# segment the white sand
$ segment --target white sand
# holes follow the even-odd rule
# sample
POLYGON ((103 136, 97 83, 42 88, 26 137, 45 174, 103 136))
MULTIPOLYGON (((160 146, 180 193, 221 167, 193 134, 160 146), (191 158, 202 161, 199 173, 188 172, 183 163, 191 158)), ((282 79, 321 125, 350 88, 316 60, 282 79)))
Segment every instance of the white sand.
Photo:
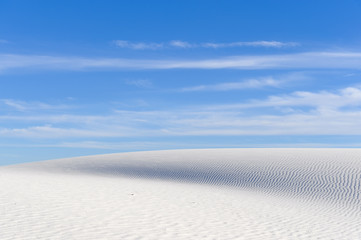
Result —
POLYGON ((56 160, 0 167, 0 239, 160 239, 276 239, 318 239, 357 240, 361 239, 361 150, 357 149, 213 149, 211 150, 184 150, 126 153, 56 160))

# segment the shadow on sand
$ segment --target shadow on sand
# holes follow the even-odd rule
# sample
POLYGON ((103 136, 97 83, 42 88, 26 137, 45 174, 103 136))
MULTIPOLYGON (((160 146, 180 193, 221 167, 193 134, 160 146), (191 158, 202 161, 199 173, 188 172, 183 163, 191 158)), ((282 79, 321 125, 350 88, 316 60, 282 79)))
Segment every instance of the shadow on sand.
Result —
POLYGON ((110 176, 114 177, 119 176, 131 178, 137 178, 199 184, 205 184, 253 190, 280 195, 284 195, 298 197, 303 196, 309 199, 323 199, 329 202, 344 204, 360 205, 361 187, 361 172, 346 168, 338 169, 322 169, 322 167, 304 168, 288 168, 284 166, 269 166, 263 167, 235 165, 221 165, 201 166, 195 163, 187 166, 158 164, 154 164, 150 166, 144 165, 134 165, 129 164, 105 164, 101 166, 92 166, 84 165, 77 166, 76 170, 83 173, 104 176, 110 176))

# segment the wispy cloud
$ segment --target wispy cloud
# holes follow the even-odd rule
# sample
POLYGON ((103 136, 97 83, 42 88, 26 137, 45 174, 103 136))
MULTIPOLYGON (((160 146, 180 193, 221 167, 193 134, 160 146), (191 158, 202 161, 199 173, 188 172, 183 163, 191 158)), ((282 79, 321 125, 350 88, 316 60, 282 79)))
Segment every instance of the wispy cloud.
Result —
POLYGON ((35 126, 19 128, 0 128, 0 136, 6 136, 26 138, 60 138, 73 136, 86 137, 91 137, 89 136, 95 137, 96 135, 101 136, 107 136, 107 134, 98 131, 98 133, 89 130, 85 130, 73 128, 67 128, 53 127, 49 125, 44 125, 40 126, 35 126))
POLYGON ((181 91, 185 92, 206 91, 226 91, 233 90, 250 89, 266 87, 277 87, 282 82, 271 77, 266 77, 268 78, 254 79, 250 79, 245 81, 235 82, 229 82, 217 84, 209 85, 201 85, 190 87, 182 88, 181 91))
POLYGON ((297 91, 290 94, 283 95, 277 96, 271 96, 264 100, 255 100, 247 103, 233 104, 214 106, 210 107, 213 109, 223 109, 221 110, 230 109, 245 109, 249 108, 272 107, 311 107, 316 108, 320 110, 337 110, 344 107, 352 107, 361 106, 361 88, 355 87, 347 87, 333 92, 329 91, 312 92, 304 91, 297 91))
POLYGON ((142 88, 150 88, 154 85, 153 84, 150 80, 146 79, 134 79, 132 80, 127 80, 124 82, 128 85, 131 85, 142 88))
POLYGON ((159 49, 164 47, 164 44, 162 43, 154 43, 136 42, 137 43, 121 40, 116 40, 114 42, 117 47, 124 48, 128 48, 138 50, 153 49, 151 50, 159 49))
POLYGON ((9 41, 2 39, 0 39, 0 44, 10 43, 9 42, 9 41))
POLYGON ((243 135, 361 135, 361 130, 359 122, 361 118, 361 88, 355 87, 346 87, 335 91, 303 92, 294 92, 289 94, 270 96, 262 100, 251 100, 237 104, 192 106, 174 109, 143 111, 116 110, 106 115, 83 115, 71 113, 59 115, 50 113, 33 115, 33 113, 17 115, 17 114, 0 116, 0 122, 5 123, 11 121, 11 125, 7 127, 0 127, 0 136, 4 138, 12 137, 21 138, 48 138, 63 139, 70 138, 77 139, 86 138, 90 139, 99 138, 143 137, 178 136, 243 135), (261 107, 266 109, 260 111, 253 111, 261 107))
POLYGON ((288 47, 292 47, 300 45, 299 44, 299 43, 293 42, 289 42, 269 41, 253 41, 251 42, 241 42, 221 43, 211 43, 213 42, 204 43, 200 44, 201 47, 210 48, 223 48, 242 47, 270 47, 275 48, 288 47))
MULTIPOLYGON (((29 147, 47 147, 70 148, 74 148, 97 149, 109 149, 121 151, 127 151, 127 152, 141 149, 144 150, 165 149, 186 148, 191 148, 195 145, 191 143, 180 142, 148 141, 127 141, 123 142, 113 141, 72 141, 70 142, 61 142, 53 144, 48 144, 24 145, 24 147, 28 146, 29 147)), ((197 146, 209 147, 213 144, 199 144, 197 146)), ((215 144, 213 146, 220 146, 215 144)), ((1 146, 5 144, 0 144, 1 146)), ((223 145, 226 146, 230 145, 223 145)))
POLYGON ((70 57, 45 56, 29 55, 14 55, 4 54, 0 55, 0 71, 12 69, 67 70, 75 71, 78 70, 104 70, 109 69, 113 70, 118 69, 361 69, 361 52, 307 52, 303 53, 276 55, 266 55, 238 56, 219 58, 214 58, 199 60, 186 60, 182 59, 178 60, 160 59, 132 59, 110 58, 92 58, 70 57))
POLYGON ((174 40, 170 42, 169 41, 169 45, 173 47, 182 48, 193 48, 198 46, 199 45, 189 43, 189 42, 177 40, 174 40))
POLYGON ((169 42, 153 43, 155 42, 133 42, 122 40, 115 40, 114 43, 117 47, 123 48, 127 48, 137 50, 143 50, 150 49, 152 50, 168 48, 215 48, 213 49, 222 48, 248 47, 265 47, 272 48, 291 47, 298 46, 300 43, 292 42, 268 41, 257 41, 241 42, 243 41, 236 42, 220 43, 214 42, 192 43, 185 41, 177 40, 173 40, 169 42))
POLYGON ((73 127, 42 125, 36 125, 28 127, 12 128, 0 128, 0 137, 63 139, 70 138, 75 139, 88 138, 86 139, 102 138, 145 137, 174 136, 226 136, 249 135, 361 135, 361 131, 358 123, 361 116, 361 111, 342 111, 338 110, 322 111, 316 111, 300 113, 283 114, 251 115, 228 111, 207 112, 199 110, 198 112, 170 111, 155 112, 151 111, 145 112, 137 112, 131 111, 118 115, 105 117, 102 121, 97 121, 89 123, 83 126, 73 127), (127 114, 126 120, 120 117, 127 114), (117 119, 116 123, 110 119, 117 119), (131 122, 133 118, 137 121, 131 122))
POLYGON ((198 86, 186 87, 179 90, 182 92, 187 92, 210 91, 229 91, 234 90, 253 89, 257 89, 267 87, 281 87, 290 82, 302 80, 309 79, 309 76, 308 76, 302 72, 294 72, 290 73, 276 76, 269 76, 256 78, 248 79, 242 81, 232 82, 225 82, 216 84, 196 85, 198 86))
MULTIPOLYGON (((0 143, 0 147, 11 148, 11 147, 32 148, 71 148, 96 149, 112 150, 128 152, 131 151, 163 150, 172 149, 186 149, 227 148, 237 148, 241 147, 246 148, 250 147, 273 148, 346 148, 361 148, 361 142, 351 143, 329 143, 317 142, 317 140, 312 140, 306 143, 276 143, 278 142, 270 143, 249 143, 245 142, 239 143, 219 143, 197 142, 188 142, 168 141, 166 142, 154 140, 152 141, 129 141, 125 142, 109 141, 69 141, 63 142, 63 141, 52 143, 16 143, 18 144, 10 143, 0 143)), ((7 156, 12 157, 18 155, 0 154, 4 157, 7 156)))
POLYGON ((0 106, 3 105, 14 109, 18 111, 22 111, 39 110, 52 110, 65 109, 70 108, 70 106, 62 104, 58 105, 49 104, 41 102, 32 102, 22 101, 10 99, 0 99, 0 106))

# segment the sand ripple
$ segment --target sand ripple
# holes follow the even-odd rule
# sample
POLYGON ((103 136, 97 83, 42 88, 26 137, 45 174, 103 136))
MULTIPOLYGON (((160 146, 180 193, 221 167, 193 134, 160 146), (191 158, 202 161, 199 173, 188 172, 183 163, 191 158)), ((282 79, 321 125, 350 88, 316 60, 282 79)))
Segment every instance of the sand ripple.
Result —
POLYGON ((0 168, 1 199, 0 239, 214 239, 361 239, 361 150, 341 149, 211 149, 207 150, 182 150, 128 153, 65 159, 10 166, 0 168))

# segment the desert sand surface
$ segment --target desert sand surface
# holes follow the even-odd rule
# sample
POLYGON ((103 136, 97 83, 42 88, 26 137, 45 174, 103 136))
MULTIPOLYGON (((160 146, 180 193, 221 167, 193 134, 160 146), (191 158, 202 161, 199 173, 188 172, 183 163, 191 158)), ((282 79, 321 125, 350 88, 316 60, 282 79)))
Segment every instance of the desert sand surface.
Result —
POLYGON ((46 161, 0 167, 0 240, 27 239, 205 239, 276 239, 318 239, 361 240, 361 149, 203 149, 201 150, 173 150, 111 154, 46 161))

